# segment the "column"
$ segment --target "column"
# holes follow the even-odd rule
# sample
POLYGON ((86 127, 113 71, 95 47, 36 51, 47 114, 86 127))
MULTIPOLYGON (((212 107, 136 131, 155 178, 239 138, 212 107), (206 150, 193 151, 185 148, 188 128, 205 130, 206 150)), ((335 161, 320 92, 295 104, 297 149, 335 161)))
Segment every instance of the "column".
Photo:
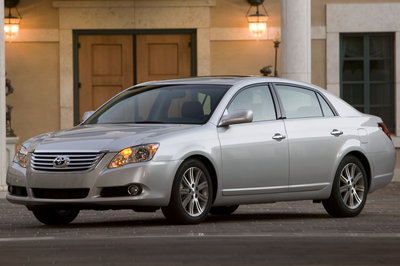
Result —
POLYGON ((281 29, 282 51, 282 77, 308 83, 311 83, 311 0, 281 0, 281 29))
POLYGON ((4 0, 0 0, 0 191, 4 191, 6 188, 6 171, 7 167, 6 162, 6 126, 5 117, 6 113, 5 92, 5 55, 4 32, 4 0))

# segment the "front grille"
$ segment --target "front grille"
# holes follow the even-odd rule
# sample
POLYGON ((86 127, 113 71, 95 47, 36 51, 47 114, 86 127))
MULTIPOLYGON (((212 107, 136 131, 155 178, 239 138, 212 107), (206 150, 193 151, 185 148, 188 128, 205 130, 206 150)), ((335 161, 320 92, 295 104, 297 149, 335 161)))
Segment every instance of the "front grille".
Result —
POLYGON ((97 164, 100 160, 103 155, 102 153, 48 153, 36 152, 31 155, 31 166, 34 170, 41 171, 85 171, 93 169, 97 164), (56 159, 58 159, 58 164, 57 166, 56 159))
POLYGON ((89 192, 89 188, 69 189, 49 189, 37 188, 33 188, 32 190, 34 198, 53 199, 79 199, 86 198, 89 192))

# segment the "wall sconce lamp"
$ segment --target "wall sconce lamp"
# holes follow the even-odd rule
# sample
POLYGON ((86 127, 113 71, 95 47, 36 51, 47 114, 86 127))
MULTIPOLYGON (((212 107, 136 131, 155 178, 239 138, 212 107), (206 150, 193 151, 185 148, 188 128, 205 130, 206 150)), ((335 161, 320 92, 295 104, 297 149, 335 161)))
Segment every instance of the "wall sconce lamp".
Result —
POLYGON ((268 14, 263 4, 265 0, 247 0, 247 1, 250 5, 250 7, 247 12, 246 15, 247 20, 249 25, 249 29, 252 35, 257 38, 261 37, 266 31, 267 30, 267 26, 268 14), (260 13, 260 10, 259 6, 262 6, 263 10, 266 14, 260 13), (255 13, 251 13, 251 9, 255 9, 255 13))
POLYGON ((19 0, 5 0, 4 3, 6 8, 8 8, 8 15, 5 16, 4 21, 4 27, 5 39, 9 41, 15 39, 18 34, 19 30, 19 25, 22 18, 17 8, 15 7, 19 4, 19 0), (16 9, 16 15, 12 15, 12 9, 16 9))

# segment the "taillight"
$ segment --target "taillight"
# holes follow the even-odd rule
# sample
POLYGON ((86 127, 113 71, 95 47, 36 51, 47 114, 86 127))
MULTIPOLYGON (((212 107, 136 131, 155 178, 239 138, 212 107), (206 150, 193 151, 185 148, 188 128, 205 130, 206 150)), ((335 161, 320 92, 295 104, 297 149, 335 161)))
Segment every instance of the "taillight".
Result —
POLYGON ((387 136, 391 139, 390 133, 386 125, 382 122, 383 123, 378 123, 378 125, 387 136))

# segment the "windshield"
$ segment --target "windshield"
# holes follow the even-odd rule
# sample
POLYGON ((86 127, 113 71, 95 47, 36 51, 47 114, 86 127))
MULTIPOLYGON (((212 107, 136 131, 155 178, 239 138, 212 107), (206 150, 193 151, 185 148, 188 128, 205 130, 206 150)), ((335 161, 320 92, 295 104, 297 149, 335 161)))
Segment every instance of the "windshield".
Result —
POLYGON ((223 96, 230 86, 226 85, 179 85, 157 86, 151 86, 136 88, 128 90, 114 98, 98 110, 83 124, 129 123, 155 123, 178 124, 202 124, 206 123, 223 96))

